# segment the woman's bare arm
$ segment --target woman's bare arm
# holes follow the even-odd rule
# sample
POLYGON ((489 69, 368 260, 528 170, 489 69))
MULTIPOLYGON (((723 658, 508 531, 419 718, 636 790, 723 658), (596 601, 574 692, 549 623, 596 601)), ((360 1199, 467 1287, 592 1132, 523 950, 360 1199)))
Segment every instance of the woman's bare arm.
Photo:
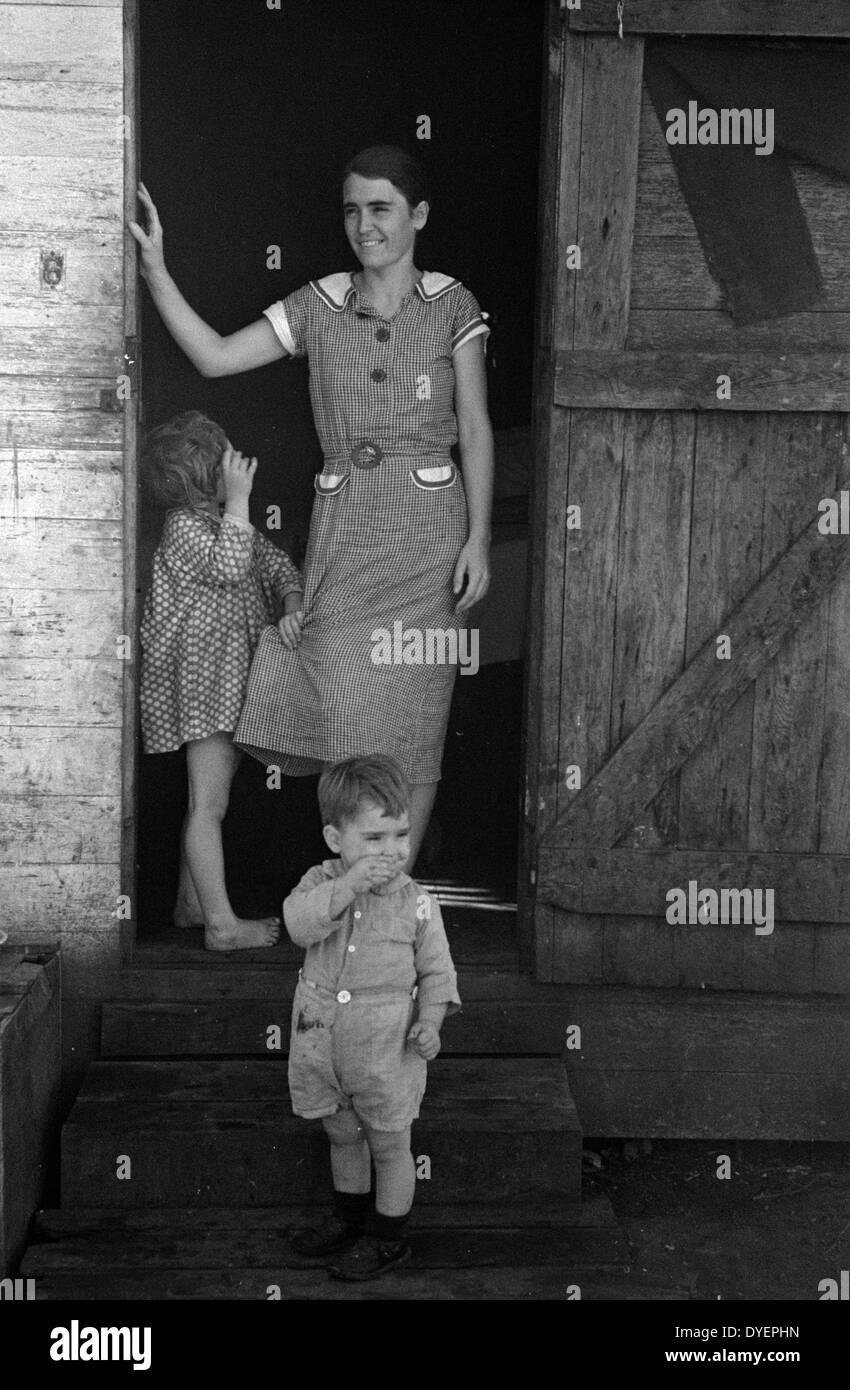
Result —
POLYGON ((454 587, 455 593, 459 592, 466 576, 467 587, 457 606, 458 611, 465 611, 484 596, 489 586, 489 553, 494 467, 493 434, 488 412, 485 360, 481 336, 472 339, 457 350, 453 358, 455 377, 455 404, 461 460, 469 517, 469 537, 456 565, 454 587))
POLYGON ((259 367, 287 355, 268 321, 264 317, 230 335, 222 336, 203 320, 189 305, 166 269, 163 252, 163 232, 157 210, 145 186, 139 186, 139 198, 147 212, 148 227, 146 232, 137 222, 129 222, 129 229, 141 249, 140 270, 162 319, 174 339, 200 373, 207 378, 239 373, 259 367))

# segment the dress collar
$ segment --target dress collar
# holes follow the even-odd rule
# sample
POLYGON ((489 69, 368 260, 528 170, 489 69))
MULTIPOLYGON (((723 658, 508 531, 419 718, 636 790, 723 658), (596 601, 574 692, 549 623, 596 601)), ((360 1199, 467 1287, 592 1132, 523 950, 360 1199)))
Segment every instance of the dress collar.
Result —
MULTIPOLYGON (((353 282, 352 272, 341 272, 310 283, 311 287, 329 308, 335 312, 342 312, 353 299, 356 309, 361 298, 353 282)), ((424 302, 431 302, 438 299, 460 284, 456 279, 438 272, 423 272, 411 293, 416 292, 424 302)))

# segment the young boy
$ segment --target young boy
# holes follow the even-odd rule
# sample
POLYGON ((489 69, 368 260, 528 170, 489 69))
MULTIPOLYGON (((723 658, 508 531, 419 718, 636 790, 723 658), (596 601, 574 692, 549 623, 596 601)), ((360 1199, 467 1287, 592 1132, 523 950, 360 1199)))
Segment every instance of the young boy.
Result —
POLYGON ((337 857, 311 869, 283 903, 284 919, 291 939, 307 951, 294 998, 289 1063, 289 1082, 294 1113, 308 1119, 321 1118, 331 1146, 335 1212, 318 1229, 295 1232, 291 1245, 302 1255, 337 1256, 329 1272, 342 1280, 368 1280, 411 1257, 404 1233, 416 1186, 409 1132, 425 1091, 427 1065, 440 1051, 440 1029, 444 1016, 460 1007, 455 974, 438 904, 403 871, 409 855, 409 790, 399 766, 388 756, 352 758, 324 769, 318 791, 325 841, 337 857), (376 1174, 375 1212, 371 1214, 371 1158, 376 1174))

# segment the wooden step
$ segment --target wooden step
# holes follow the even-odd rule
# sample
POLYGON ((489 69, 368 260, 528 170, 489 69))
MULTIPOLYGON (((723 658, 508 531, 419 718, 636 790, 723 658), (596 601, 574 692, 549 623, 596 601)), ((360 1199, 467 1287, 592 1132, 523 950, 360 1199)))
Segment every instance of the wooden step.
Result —
MULTIPOLYGON (((25 1259, 26 1276, 41 1278, 55 1273, 110 1268, 120 1272, 142 1269, 152 1272, 167 1269, 218 1271, 225 1269, 295 1269, 315 1267, 317 1262, 300 1257, 291 1249, 288 1237, 293 1228, 317 1221, 317 1208, 295 1207, 174 1211, 170 1209, 117 1212, 110 1209, 39 1212, 25 1259)), ((621 1276, 630 1269, 629 1245, 605 1198, 595 1198, 577 1207, 515 1205, 507 1208, 481 1205, 415 1207, 410 1230, 418 1269, 550 1265, 560 1264, 574 1272, 593 1270, 621 1276)))
MULTIPOLYGON (((327 1142, 319 1122, 306 1122, 291 1114, 284 1061, 250 1060, 104 1061, 92 1064, 63 1130, 61 1192, 64 1207, 274 1206, 294 1202, 323 1202, 330 1187, 327 1142), (121 1154, 130 1158, 130 1178, 117 1178, 121 1154)), ((430 1068, 428 1092, 414 1133, 413 1152, 430 1163, 430 1177, 418 1181, 418 1202, 476 1202, 580 1201, 581 1133, 562 1065, 554 1059, 464 1059, 440 1057, 430 1068)))
MULTIPOLYGON (((101 1017, 101 1053, 102 1057, 164 1057, 217 1055, 270 1057, 288 1053, 291 1002, 295 976, 280 981, 276 998, 182 1002, 105 1001, 101 1017), (274 1026, 280 1030, 280 1046, 269 1049, 269 1039, 276 1043, 277 1035, 268 1033, 274 1026)), ((463 1010, 446 1021, 441 1036, 443 1054, 509 1054, 558 1056, 564 1047, 566 1033, 563 1002, 543 999, 473 999, 465 988, 463 1010)))
POLYGON ((111 1300, 266 1301, 273 1297, 286 1301, 563 1301, 576 1297, 586 1301, 683 1301, 692 1296, 687 1288, 659 1287, 636 1278, 627 1284, 622 1276, 609 1280, 595 1273, 589 1278, 575 1274, 568 1264, 557 1266, 419 1269, 414 1262, 366 1284, 344 1284, 331 1279, 324 1269, 285 1270, 279 1265, 269 1269, 198 1271, 169 1269, 152 1272, 142 1270, 50 1271, 36 1285, 36 1299, 63 1301, 111 1300))
POLYGON ((300 1207, 124 1211, 110 1209, 39 1212, 21 1270, 22 1277, 36 1279, 36 1299, 207 1300, 267 1300, 278 1292, 282 1300, 565 1300, 578 1292, 583 1300, 668 1300, 689 1298, 690 1290, 655 1286, 631 1263, 628 1242, 606 1198, 594 1198, 578 1207, 515 1204, 507 1209, 483 1204, 415 1208, 410 1228, 413 1262, 369 1285, 345 1286, 330 1280, 319 1262, 300 1259, 287 1240, 293 1227, 316 1220, 315 1209, 300 1207))

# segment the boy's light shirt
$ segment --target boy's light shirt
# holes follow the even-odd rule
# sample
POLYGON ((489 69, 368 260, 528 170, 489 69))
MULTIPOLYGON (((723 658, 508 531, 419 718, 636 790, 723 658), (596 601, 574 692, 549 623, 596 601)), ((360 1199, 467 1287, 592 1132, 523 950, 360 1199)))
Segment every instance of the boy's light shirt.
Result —
POLYGON ((345 988, 356 996, 357 991, 383 989, 408 992, 418 984, 417 1005, 446 1004, 448 1013, 456 1012, 461 1005, 456 978, 438 902, 404 872, 376 891, 360 893, 336 919, 329 915, 334 882, 344 871, 341 859, 329 859, 309 870, 283 904, 284 921, 292 941, 305 949, 304 975, 314 983, 335 992, 345 988))

